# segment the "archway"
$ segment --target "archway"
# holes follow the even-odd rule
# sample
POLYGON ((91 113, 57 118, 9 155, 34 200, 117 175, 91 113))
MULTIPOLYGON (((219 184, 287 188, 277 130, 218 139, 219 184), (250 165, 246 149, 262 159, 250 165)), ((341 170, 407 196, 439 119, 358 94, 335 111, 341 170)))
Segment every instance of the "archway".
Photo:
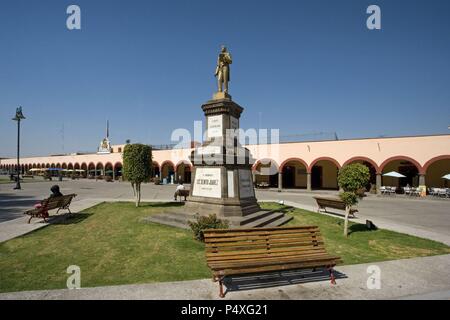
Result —
POLYGON ((284 161, 281 166, 282 178, 282 188, 307 188, 307 166, 305 161, 301 159, 296 158, 292 158, 284 161))
POLYGON ((179 163, 176 168, 176 181, 178 182, 187 183, 191 183, 191 167, 190 163, 186 161, 183 161, 179 163))
POLYGON ((113 166, 112 163, 109 162, 105 164, 104 174, 105 176, 113 178, 114 174, 113 170, 113 166))
POLYGON ((152 164, 152 177, 156 177, 156 176, 160 177, 160 167, 158 163, 159 162, 153 161, 152 164))
POLYGON ((174 176, 175 171, 174 170, 174 166, 172 162, 170 161, 165 161, 161 166, 161 178, 162 180, 167 179, 166 181, 167 183, 171 183, 171 177, 174 176))
POLYGON ((419 173, 422 169, 419 163, 413 159, 406 157, 400 157, 395 157, 385 160, 380 166, 380 170, 382 174, 389 173, 387 172, 395 171, 405 176, 405 178, 400 178, 388 177, 382 176, 382 186, 404 187, 408 185, 412 187, 417 187, 419 184, 419 173))
POLYGON ((313 161, 310 166, 311 178, 311 188, 314 189, 335 190, 339 190, 337 179, 338 173, 340 166, 338 162, 334 159, 326 157, 322 157, 324 158, 319 158, 313 161))
POLYGON ((74 170, 73 175, 78 178, 80 177, 80 165, 79 163, 75 163, 74 166, 74 170))
POLYGON ((254 180, 256 187, 260 187, 264 186, 269 187, 278 188, 278 176, 279 168, 278 164, 274 160, 266 158, 267 159, 262 159, 257 161, 253 166, 254 180))
POLYGON ((122 168, 123 166, 121 162, 116 162, 118 163, 115 163, 114 167, 113 171, 114 169, 114 177, 116 180, 121 179, 122 175, 122 168))
POLYGON ((70 177, 72 177, 74 173, 74 167, 72 163, 69 163, 67 166, 67 168, 66 175, 70 177))
POLYGON ((102 178, 104 175, 104 167, 102 163, 97 163, 95 168, 96 174, 96 175, 98 178, 102 178))
POLYGON ((88 169, 88 178, 92 179, 93 178, 96 176, 96 172, 95 168, 96 170, 95 164, 91 162, 90 164, 89 162, 88 169))
POLYGON ((450 155, 448 156, 443 156, 434 158, 427 162, 424 166, 424 170, 426 175, 425 181, 427 187, 446 188, 450 187, 450 181, 442 178, 445 175, 450 174, 450 155))
POLYGON ((84 178, 86 178, 88 173, 88 169, 87 164, 83 162, 81 165, 81 170, 84 170, 82 171, 81 172, 81 176, 84 178))

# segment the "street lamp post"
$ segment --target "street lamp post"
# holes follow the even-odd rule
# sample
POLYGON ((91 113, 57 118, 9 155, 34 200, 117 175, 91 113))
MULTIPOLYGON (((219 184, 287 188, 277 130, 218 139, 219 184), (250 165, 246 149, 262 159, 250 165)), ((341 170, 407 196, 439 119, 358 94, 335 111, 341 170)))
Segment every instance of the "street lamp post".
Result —
POLYGON ((15 117, 11 120, 17 121, 18 126, 17 137, 17 176, 16 185, 14 189, 16 190, 20 190, 21 189, 20 180, 20 124, 21 120, 25 119, 22 112, 22 107, 17 107, 15 117))

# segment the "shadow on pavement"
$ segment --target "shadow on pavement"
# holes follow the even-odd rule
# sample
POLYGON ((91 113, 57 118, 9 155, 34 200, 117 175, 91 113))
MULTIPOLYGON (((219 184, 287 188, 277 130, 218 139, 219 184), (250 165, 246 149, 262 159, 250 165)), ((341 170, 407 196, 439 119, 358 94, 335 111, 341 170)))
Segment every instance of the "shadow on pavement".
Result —
MULTIPOLYGON (((328 270, 324 269, 317 269, 314 271, 310 269, 308 270, 297 270, 268 273, 254 275, 226 277, 224 280, 224 284, 226 288, 226 293, 236 291, 242 291, 256 289, 275 287, 321 281, 326 281, 330 282, 330 276, 328 270)), ((334 275, 337 280, 347 278, 346 274, 334 270, 334 275)))
POLYGON ((24 211, 33 207, 39 201, 35 197, 6 193, 0 193, 0 223, 3 222, 22 217, 24 211))

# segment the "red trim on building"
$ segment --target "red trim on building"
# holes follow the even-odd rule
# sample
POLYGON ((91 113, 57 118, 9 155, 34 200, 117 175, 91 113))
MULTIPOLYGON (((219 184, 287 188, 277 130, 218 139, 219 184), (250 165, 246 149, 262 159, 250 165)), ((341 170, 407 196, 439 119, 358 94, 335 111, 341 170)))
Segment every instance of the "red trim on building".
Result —
POLYGON ((422 166, 415 160, 414 159, 407 156, 402 156, 401 155, 397 156, 391 157, 383 161, 379 168, 380 168, 380 173, 382 173, 385 166, 390 162, 398 160, 403 160, 408 161, 415 165, 418 170, 419 174, 424 174, 424 172, 422 166))
POLYGON ((317 162, 322 161, 329 161, 335 164, 339 170, 341 167, 341 166, 338 161, 330 157, 320 157, 316 159, 310 164, 310 165, 307 170, 307 173, 311 173, 312 169, 317 162))
POLYGON ((359 161, 365 161, 369 163, 375 168, 376 172, 376 173, 380 173, 379 168, 375 161, 367 157, 361 156, 356 156, 349 159, 344 162, 343 167, 355 161, 361 160, 359 161))

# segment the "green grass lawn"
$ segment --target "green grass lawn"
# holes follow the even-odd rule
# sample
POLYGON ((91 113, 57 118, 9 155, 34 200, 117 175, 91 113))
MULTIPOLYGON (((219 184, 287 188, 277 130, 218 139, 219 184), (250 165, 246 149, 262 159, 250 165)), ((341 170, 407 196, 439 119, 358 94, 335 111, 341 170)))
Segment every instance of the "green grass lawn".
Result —
MULTIPOLYGON (((39 177, 35 177, 34 179, 30 178, 26 178, 20 181, 21 185, 23 183, 37 182, 41 182, 45 181, 43 179, 39 177)), ((10 180, 9 176, 0 176, 0 184, 15 184, 16 182, 10 180)))
MULTIPOLYGON (((118 202, 120 203, 104 203, 86 210, 63 223, 51 225, 29 234, 0 244, 0 292, 64 288, 68 275, 65 271, 69 265, 78 265, 81 269, 81 287, 185 280, 211 277, 205 262, 203 244, 194 240, 191 231, 150 223, 142 223, 141 219, 174 204, 144 204, 139 208, 135 208, 133 203, 118 202)), ((351 264, 450 253, 450 248, 440 243, 384 230, 366 231, 362 225, 351 224, 352 233, 346 240, 342 234, 342 220, 316 213, 296 209, 291 213, 295 219, 289 224, 318 225, 323 233, 329 253, 342 256, 344 264, 351 264)), ((267 208, 275 208, 277 204, 262 204, 267 208)))

